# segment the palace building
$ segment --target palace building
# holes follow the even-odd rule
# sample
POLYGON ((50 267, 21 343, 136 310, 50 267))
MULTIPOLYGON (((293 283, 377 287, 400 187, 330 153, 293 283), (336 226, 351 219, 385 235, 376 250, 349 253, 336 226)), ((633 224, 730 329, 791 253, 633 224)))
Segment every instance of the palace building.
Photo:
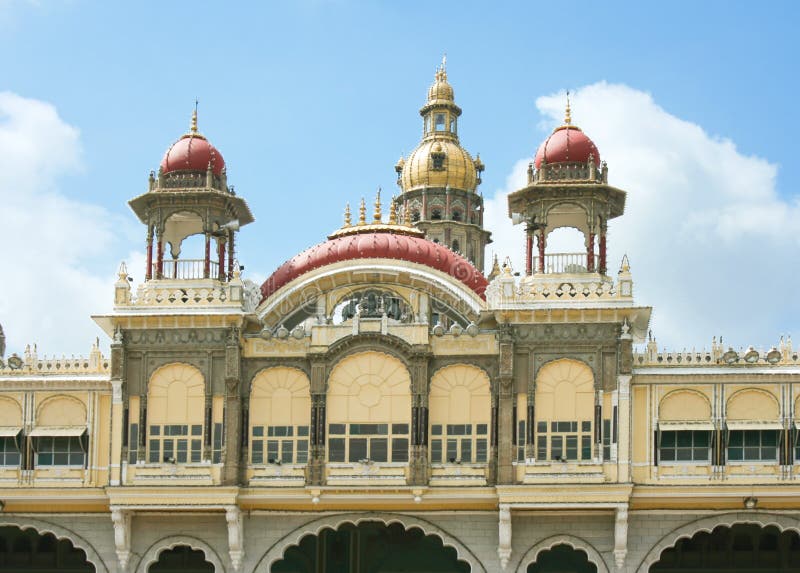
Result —
POLYGON ((261 286, 242 278, 236 248, 237 234, 255 220, 245 199, 230 187, 223 154, 198 130, 196 111, 189 131, 172 145, 140 194, 128 203, 143 225, 147 262, 142 284, 133 284, 123 263, 113 290, 113 312, 93 317, 110 339, 110 355, 101 353, 99 341, 86 358, 45 358, 33 347, 14 353, 0 345, 0 572, 161 573, 516 572, 800 572, 800 360, 789 339, 770 349, 733 350, 715 341, 707 352, 661 352, 649 332, 651 308, 636 304, 633 275, 636 261, 609 261, 607 231, 624 212, 627 192, 613 186, 613 168, 570 116, 533 152, 526 185, 508 197, 509 224, 525 225, 525 268, 513 273, 510 264, 483 260, 492 230, 485 229, 480 185, 484 164, 460 145, 461 111, 442 64, 421 108, 423 137, 415 149, 396 163, 398 195, 346 209, 343 226, 279 267, 261 286), (553 253, 547 242, 552 231, 567 228, 582 236, 585 249, 577 253, 553 253))

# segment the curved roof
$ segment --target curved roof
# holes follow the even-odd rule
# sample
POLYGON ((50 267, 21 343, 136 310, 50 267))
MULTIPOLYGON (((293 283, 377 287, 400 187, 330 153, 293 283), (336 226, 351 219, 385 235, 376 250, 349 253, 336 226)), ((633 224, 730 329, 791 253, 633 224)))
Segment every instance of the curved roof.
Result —
POLYGON ((600 156, 598 148, 590 138, 580 129, 571 125, 565 125, 556 129, 540 146, 536 154, 534 163, 537 170, 544 160, 547 164, 565 162, 586 163, 591 156, 596 166, 600 166, 600 156))
POLYGON ((462 256, 442 245, 420 237, 388 232, 370 232, 336 237, 305 250, 280 266, 261 286, 262 300, 267 298, 295 279, 312 270, 342 261, 365 259, 386 259, 401 260, 424 265, 447 274, 464 284, 483 299, 488 282, 481 272, 462 256))

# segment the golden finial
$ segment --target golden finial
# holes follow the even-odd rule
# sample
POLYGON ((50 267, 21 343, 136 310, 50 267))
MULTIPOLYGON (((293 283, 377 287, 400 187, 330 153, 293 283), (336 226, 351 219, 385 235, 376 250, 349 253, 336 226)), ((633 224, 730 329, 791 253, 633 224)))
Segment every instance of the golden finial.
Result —
POLYGON ((346 205, 344 213, 344 226, 346 227, 350 227, 351 225, 351 212, 349 202, 347 202, 346 205))
POLYGON ((571 114, 570 101, 569 97, 570 95, 568 90, 566 93, 566 104, 564 124, 567 125, 571 125, 571 114))
POLYGON ((397 206, 393 197, 390 203, 390 207, 388 223, 390 225, 397 225, 397 206))
POLYGON ((197 116, 198 106, 198 101, 196 98, 195 103, 195 107, 192 115, 190 129, 191 134, 198 134, 197 116))
POLYGON ((410 206, 407 203, 404 207, 404 219, 403 223, 405 227, 412 227, 411 212, 410 206))
POLYGON ((362 197, 359 210, 359 225, 365 225, 366 223, 366 208, 365 199, 362 197))
POLYGON ((381 211, 381 202, 380 197, 381 189, 379 186, 376 195, 375 205, 374 203, 375 209, 373 219, 373 224, 380 224, 382 216, 381 211))
POLYGON ((446 66, 446 54, 447 53, 443 54, 441 65, 437 69, 435 76, 436 80, 441 82, 447 80, 446 66))

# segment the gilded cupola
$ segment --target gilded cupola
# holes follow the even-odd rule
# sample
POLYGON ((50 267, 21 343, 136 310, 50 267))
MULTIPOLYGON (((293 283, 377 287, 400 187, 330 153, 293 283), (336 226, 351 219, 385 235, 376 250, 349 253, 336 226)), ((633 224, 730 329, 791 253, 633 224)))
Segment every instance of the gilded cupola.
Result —
POLYGON ((398 184, 404 192, 419 188, 451 188, 474 192, 480 182, 480 174, 483 169, 483 164, 475 159, 460 145, 458 135, 458 119, 462 111, 455 103, 453 89, 447 79, 445 59, 437 70, 434 81, 429 89, 426 103, 420 110, 420 114, 423 118, 423 138, 415 150, 406 158, 401 158, 395 166, 398 176, 398 184))

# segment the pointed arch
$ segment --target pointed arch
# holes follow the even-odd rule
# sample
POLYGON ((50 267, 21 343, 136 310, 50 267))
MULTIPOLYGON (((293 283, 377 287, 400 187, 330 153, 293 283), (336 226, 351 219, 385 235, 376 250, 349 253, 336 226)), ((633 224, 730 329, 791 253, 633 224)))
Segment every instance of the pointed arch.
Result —
POLYGON ((566 545, 576 550, 586 553, 588 560, 597 567, 597 573, 609 573, 609 569, 601 555, 593 545, 587 541, 578 537, 567 535, 555 535, 541 541, 529 549, 521 558, 517 570, 524 573, 528 567, 536 562, 540 554, 546 551, 550 550, 559 545, 566 545))
POLYGON ((158 561, 160 554, 164 551, 170 550, 183 545, 203 552, 206 560, 214 566, 214 573, 226 573, 226 569, 222 566, 222 561, 219 555, 213 548, 203 541, 197 538, 190 536, 170 536, 158 540, 149 546, 143 553, 136 568, 132 570, 138 573, 147 573, 151 565, 158 561))

